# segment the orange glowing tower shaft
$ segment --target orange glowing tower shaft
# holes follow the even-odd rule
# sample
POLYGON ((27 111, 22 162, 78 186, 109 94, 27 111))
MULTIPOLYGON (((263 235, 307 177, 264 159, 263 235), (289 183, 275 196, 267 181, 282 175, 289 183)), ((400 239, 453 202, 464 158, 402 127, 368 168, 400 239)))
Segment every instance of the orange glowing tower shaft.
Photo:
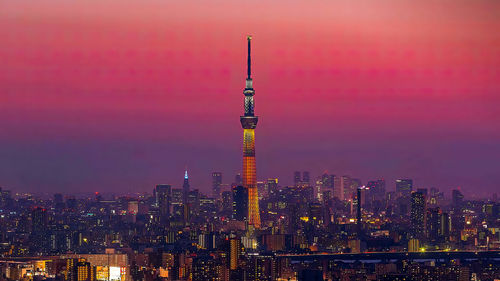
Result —
POLYGON ((258 121, 258 117, 254 115, 254 96, 255 92, 253 88, 251 74, 251 36, 247 36, 248 46, 248 57, 246 86, 243 93, 245 97, 244 106, 245 111, 243 116, 240 117, 240 121, 243 128, 244 135, 243 138, 243 185, 248 191, 248 222, 256 228, 260 228, 261 225, 258 198, 258 192, 256 182, 256 171, 255 148, 255 129, 258 121))

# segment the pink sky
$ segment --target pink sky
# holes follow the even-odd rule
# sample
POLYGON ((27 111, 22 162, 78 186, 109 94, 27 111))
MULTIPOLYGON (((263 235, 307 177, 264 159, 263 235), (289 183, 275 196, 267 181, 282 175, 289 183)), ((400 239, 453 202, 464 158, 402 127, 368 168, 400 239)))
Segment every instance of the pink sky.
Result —
POLYGON ((182 183, 182 169, 187 164, 191 167, 193 184, 206 191, 211 169, 222 170, 228 183, 241 165, 241 128, 237 119, 242 111, 245 64, 245 34, 253 34, 253 60, 256 112, 261 118, 257 132, 258 178, 279 176, 284 184, 289 183, 293 171, 307 169, 314 175, 326 170, 336 174, 349 174, 362 179, 412 177, 422 187, 436 186, 445 189, 460 186, 485 193, 495 189, 500 181, 497 160, 500 155, 500 32, 500 1, 488 1, 267 1, 91 1, 81 2, 59 1, 1 1, 0 6, 0 154, 0 185, 22 190, 66 190, 85 190, 88 186, 102 190, 149 190, 152 184, 160 182, 182 183))

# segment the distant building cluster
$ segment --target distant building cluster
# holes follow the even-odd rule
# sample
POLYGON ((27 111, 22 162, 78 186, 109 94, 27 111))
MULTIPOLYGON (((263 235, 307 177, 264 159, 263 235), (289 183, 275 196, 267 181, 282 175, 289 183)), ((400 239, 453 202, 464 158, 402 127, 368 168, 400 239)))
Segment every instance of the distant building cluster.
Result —
POLYGON ((393 183, 392 191, 386 190, 386 182, 382 179, 364 182, 351 176, 326 174, 310 179, 310 172, 294 172, 292 186, 281 186, 276 177, 257 182, 261 227, 253 227, 248 218, 248 190, 241 184, 242 178, 238 173, 230 184, 225 184, 222 172, 213 172, 210 196, 190 187, 187 170, 180 188, 167 184, 157 184, 150 194, 114 196, 97 193, 85 196, 58 193, 49 198, 0 190, 0 280, 492 280, 500 278, 500 253, 499 204, 495 195, 483 200, 467 200, 459 190, 453 190, 448 198, 436 188, 415 188, 412 179, 400 179, 393 183))

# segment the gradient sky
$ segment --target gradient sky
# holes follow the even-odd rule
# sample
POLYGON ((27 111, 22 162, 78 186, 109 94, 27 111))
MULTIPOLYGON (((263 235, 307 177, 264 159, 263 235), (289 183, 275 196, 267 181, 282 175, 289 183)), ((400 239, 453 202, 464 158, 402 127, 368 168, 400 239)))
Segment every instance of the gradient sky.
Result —
POLYGON ((246 56, 245 34, 253 34, 253 64, 256 111, 260 118, 256 133, 256 146, 258 178, 279 177, 283 185, 291 183, 293 170, 309 170, 314 177, 323 172, 357 177, 364 181, 385 177, 389 190, 394 188, 394 178, 412 177, 417 187, 437 187, 444 190, 460 187, 467 195, 486 196, 500 189, 500 1, 462 0, 423 1, 403 0, 359 1, 235 1, 205 0, 195 1, 133 0, 43 1, 0 1, 0 186, 17 191, 75 192, 94 191, 151 191, 155 183, 167 183, 181 187, 184 167, 188 165, 192 187, 209 191, 211 170, 221 171, 227 184, 241 168, 242 129, 238 118, 242 111, 246 56))

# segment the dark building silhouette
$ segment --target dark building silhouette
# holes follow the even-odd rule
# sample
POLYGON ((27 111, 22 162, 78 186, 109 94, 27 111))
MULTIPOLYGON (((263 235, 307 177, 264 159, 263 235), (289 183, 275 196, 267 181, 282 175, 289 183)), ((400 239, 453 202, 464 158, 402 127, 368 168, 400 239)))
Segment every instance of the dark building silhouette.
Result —
POLYGON ((157 184, 154 191, 156 202, 156 206, 158 207, 160 219, 162 223, 164 223, 169 220, 170 215, 171 193, 171 186, 166 184, 157 184))
POLYGON ((221 196, 221 191, 222 177, 222 173, 218 172, 213 172, 212 175, 212 195, 215 199, 219 199, 221 196))
POLYGON ((303 174, 302 179, 302 183, 305 185, 309 185, 310 183, 310 175, 308 171, 304 171, 303 174))
POLYGON ((237 220, 242 221, 246 220, 248 215, 248 193, 246 188, 240 185, 232 188, 233 198, 233 219, 237 220))
POLYGON ((411 179, 397 179, 396 182, 396 194, 397 192, 398 196, 405 197, 409 197, 412 191, 413 187, 413 180, 411 179))
POLYGON ((440 239, 441 235, 440 236, 441 226, 441 211, 439 207, 434 207, 436 208, 429 208, 427 211, 427 225, 426 229, 428 237, 431 242, 436 242, 440 239))
POLYGON ((295 171, 294 174, 294 184, 295 186, 299 186, 301 181, 301 172, 299 171, 295 171))
POLYGON ((463 201, 464 197, 460 190, 454 189, 456 190, 452 190, 452 206, 455 208, 461 208, 463 204, 463 201))

